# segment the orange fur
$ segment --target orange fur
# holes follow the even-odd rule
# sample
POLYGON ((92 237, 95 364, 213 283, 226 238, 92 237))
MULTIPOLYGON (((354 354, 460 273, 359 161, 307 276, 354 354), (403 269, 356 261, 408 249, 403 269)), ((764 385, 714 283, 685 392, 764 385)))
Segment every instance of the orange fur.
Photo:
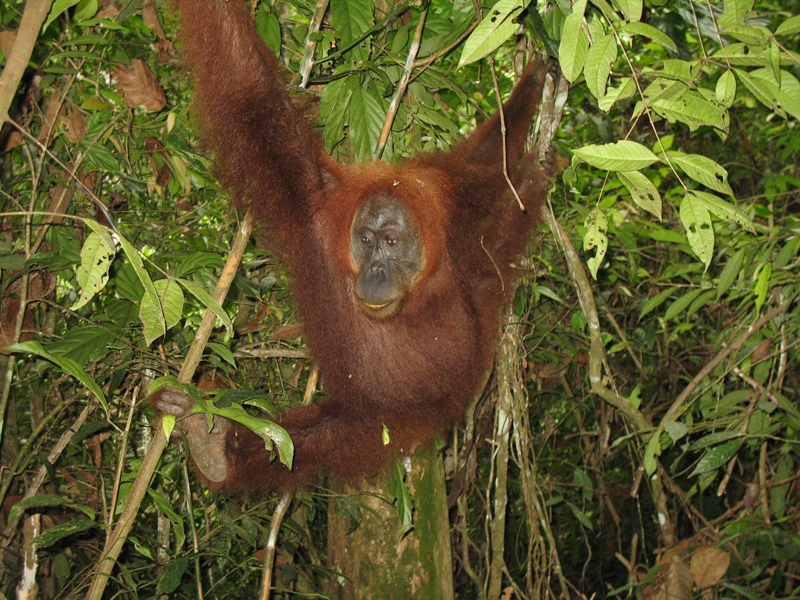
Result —
POLYGON ((319 404, 296 408, 276 418, 292 434, 297 454, 292 472, 270 459, 260 438, 243 428, 233 427, 226 443, 231 475, 217 487, 243 492, 291 489, 312 482, 321 471, 341 479, 375 475, 392 455, 405 454, 463 420, 464 411, 484 380, 495 351, 499 316, 510 298, 519 275, 518 265, 549 181, 524 152, 524 141, 550 65, 537 60, 529 66, 504 109, 509 170, 528 209, 520 212, 504 178, 499 117, 487 121, 451 153, 425 155, 398 165, 379 163, 341 167, 326 155, 282 87, 275 57, 262 45, 242 0, 180 0, 182 51, 196 83, 195 105, 204 142, 214 154, 218 177, 240 206, 251 206, 272 249, 281 255, 289 271, 310 354, 319 366, 325 396, 319 404), (404 203, 415 221, 423 244, 424 266, 400 312, 385 320, 372 319, 359 310, 351 292, 356 275, 349 252, 350 226, 362 201, 376 194, 389 195, 404 203), (392 442, 384 447, 380 435, 386 425, 392 442))

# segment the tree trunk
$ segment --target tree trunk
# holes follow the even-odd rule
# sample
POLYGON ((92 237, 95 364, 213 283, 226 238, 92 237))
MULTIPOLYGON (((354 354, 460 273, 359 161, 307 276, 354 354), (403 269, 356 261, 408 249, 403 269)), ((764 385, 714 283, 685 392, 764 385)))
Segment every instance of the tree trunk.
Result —
POLYGON ((397 600, 423 598, 427 600, 449 600, 453 598, 452 562, 443 465, 439 451, 423 448, 412 457, 412 468, 405 478, 414 503, 413 529, 404 536, 397 510, 391 503, 386 483, 382 481, 355 489, 348 489, 344 492, 361 506, 362 521, 351 533, 351 519, 340 510, 341 503, 331 502, 329 512, 329 558, 331 569, 340 576, 333 582, 334 592, 345 600, 375 600, 388 599, 397 600))

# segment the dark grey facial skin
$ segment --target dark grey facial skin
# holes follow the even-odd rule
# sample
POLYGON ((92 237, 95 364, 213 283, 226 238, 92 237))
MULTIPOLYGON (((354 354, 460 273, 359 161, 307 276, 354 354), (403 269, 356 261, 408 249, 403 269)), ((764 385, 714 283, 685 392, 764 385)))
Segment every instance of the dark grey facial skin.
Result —
POLYGON ((418 229, 405 205, 390 197, 378 196, 367 199, 356 214, 351 229, 350 253, 358 273, 353 292, 359 304, 370 317, 385 318, 395 315, 400 309, 403 301, 410 291, 415 278, 421 271, 424 265, 424 255, 418 229))

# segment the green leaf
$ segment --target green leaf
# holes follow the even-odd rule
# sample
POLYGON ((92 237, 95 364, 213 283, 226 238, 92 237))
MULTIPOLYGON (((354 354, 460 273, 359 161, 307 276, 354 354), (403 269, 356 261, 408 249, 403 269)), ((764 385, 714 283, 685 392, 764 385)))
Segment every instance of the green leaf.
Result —
POLYGON ((751 77, 749 73, 740 69, 735 69, 736 75, 758 101, 774 111, 778 108, 778 102, 775 93, 778 89, 777 85, 761 78, 751 77))
POLYGON ((368 160, 373 158, 379 144, 381 130, 386 112, 381 101, 370 88, 365 89, 359 86, 353 93, 350 99, 348 118, 350 129, 350 139, 354 147, 357 160, 368 160))
POLYGON ((179 278, 204 268, 216 269, 222 266, 223 262, 222 257, 218 254, 211 252, 194 252, 182 257, 172 272, 173 277, 179 278))
POLYGON ((679 122, 687 125, 692 132, 704 125, 713 127, 725 133, 728 131, 730 118, 727 111, 722 106, 710 101, 694 91, 689 90, 681 92, 669 98, 659 98, 651 101, 651 107, 662 117, 673 123, 679 122))
POLYGON ((254 19, 257 32, 261 38, 274 53, 280 56, 282 38, 281 37, 281 31, 280 22, 274 10, 268 8, 268 4, 261 3, 254 19))
POLYGON ((719 299, 724 295, 740 275, 745 255, 743 250, 739 248, 727 262, 721 273, 718 281, 716 298, 719 299))
POLYGON ((53 526, 34 538, 33 543, 37 544, 40 548, 46 548, 67 537, 87 530, 95 526, 95 522, 89 520, 75 519, 53 526))
POLYGON ((664 428, 666 432, 675 444, 676 443, 688 434, 688 430, 687 426, 683 423, 679 421, 669 421, 665 423, 664 428))
POLYGON ((664 317, 667 320, 672 320, 680 315, 702 291, 702 289, 698 288, 689 291, 674 301, 665 312, 664 317))
POLYGON ((168 440, 170 439, 175 426, 177 420, 175 416, 170 414, 164 414, 162 420, 162 428, 164 432, 166 439, 168 440))
POLYGON ((98 10, 98 0, 80 0, 76 8, 74 15, 75 20, 79 22, 85 21, 94 17, 98 10))
POLYGON ((56 0, 52 6, 46 21, 42 28, 42 32, 46 31, 50 24, 62 14, 70 8, 76 5, 81 0, 56 0))
POLYGON ((698 199, 690 190, 685 196, 680 206, 680 219, 687 233, 687 239, 692 250, 701 261, 707 269, 711 262, 714 245, 714 233, 711 222, 711 214, 702 201, 698 199))
POLYGON ((92 362, 96 362, 106 357, 110 348, 115 343, 114 336, 110 333, 116 325, 118 335, 123 335, 122 323, 116 321, 112 324, 108 324, 105 328, 95 325, 89 325, 69 328, 60 339, 48 344, 48 351, 55 356, 70 358, 82 366, 92 362))
POLYGON ((615 103, 620 100, 631 97, 636 93, 636 86, 632 78, 627 77, 622 79, 619 86, 608 88, 605 96, 599 100, 598 104, 602 111, 608 112, 615 103))
POLYGON ((485 14, 481 22, 466 40, 459 62, 458 67, 474 62, 484 57, 493 51, 514 35, 519 28, 517 18, 531 0, 500 0, 485 14))
POLYGON ((389 470, 389 479, 387 487, 389 493, 392 497, 400 519, 402 524, 402 533, 404 534, 411 530, 413 526, 413 499, 405 482, 405 471, 402 459, 396 459, 393 468, 389 470))
POLYGON ((692 196, 704 205, 706 209, 719 218, 727 221, 736 223, 752 232, 756 231, 750 218, 738 208, 732 204, 723 200, 717 196, 709 193, 697 190, 689 190, 686 194, 692 196))
POLYGON ((678 288, 673 286, 663 290, 656 295, 648 299, 642 308, 639 316, 639 320, 654 310, 666 301, 678 288))
MULTIPOLYGON (((372 28, 374 22, 373 18, 374 4, 371 0, 338 0, 330 4, 331 24, 343 45, 348 45, 354 42, 372 28)), ((360 58, 367 58, 365 55, 360 58)))
POLYGON ((163 312, 167 329, 173 327, 180 321, 185 301, 183 291, 177 281, 170 278, 158 280, 154 284, 155 288, 158 295, 163 312))
POLYGON ((642 15, 643 5, 642 0, 615 0, 616 4, 620 7, 627 21, 634 22, 640 21, 642 15))
POLYGON ((231 365, 235 370, 236 366, 235 358, 231 350, 225 344, 218 342, 208 342, 208 347, 215 353, 219 356, 226 362, 231 365))
MULTIPOLYGON (((294 453, 294 445, 287 431, 279 425, 269 420, 254 417, 245 411, 241 405, 235 404, 225 407, 218 407, 206 402, 208 412, 233 420, 247 427, 264 440, 269 449, 273 442, 277 448, 280 462, 291 469, 294 453)), ((199 405, 195 412, 205 412, 199 405)))
POLYGON ((81 263, 76 270, 76 278, 81 289, 81 293, 77 301, 71 306, 71 310, 77 310, 85 305, 100 291, 104 288, 108 281, 110 266, 116 252, 116 248, 110 235, 106 230, 100 228, 100 232, 92 231, 87 238, 81 250, 81 263))
POLYGON ((626 23, 620 30, 620 31, 629 35, 637 35, 642 37, 649 38, 674 52, 678 52, 677 46, 671 38, 660 30, 648 24, 639 22, 626 23))
POLYGON ((190 562, 190 557, 186 556, 182 556, 170 560, 163 568, 157 586, 158 594, 171 594, 177 590, 186 571, 190 562))
POLYGON ((35 341, 27 341, 11 345, 6 348, 9 352, 31 353, 39 356, 55 364, 65 372, 71 375, 77 379, 88 389, 92 392, 99 401, 108 414, 108 405, 102 390, 97 384, 92 377, 89 376, 78 363, 71 359, 64 357, 55 356, 45 350, 39 342, 35 341))
POLYGON ((581 492, 585 500, 590 500, 594 497, 593 484, 591 479, 583 469, 576 467, 573 471, 573 482, 581 492))
POLYGON ((588 252, 596 248, 596 255, 587 260, 587 264, 595 280, 597 277, 597 271, 601 265, 607 251, 608 241, 607 233, 608 229, 608 221, 606 215, 600 210, 595 208, 586 217, 584 224, 587 230, 583 240, 584 251, 588 252))
POLYGON ((781 269, 788 265, 789 261, 796 256, 800 247, 800 235, 796 235, 789 239, 783 246, 776 257, 774 263, 774 267, 777 269, 781 269))
POLYGON ((717 81, 715 92, 715 96, 718 103, 725 108, 731 108, 735 99, 736 91, 736 78, 732 70, 725 70, 717 81))
POLYGON ((576 518, 582 525, 582 526, 591 531, 594 528, 590 519, 584 512, 571 502, 565 501, 567 506, 576 518))
POLYGON ((733 192, 728 182, 728 173, 723 167, 713 160, 702 155, 694 154, 687 154, 676 151, 672 151, 667 154, 671 163, 676 166, 696 181, 716 191, 733 196, 733 192))
POLYGON ((772 272, 772 267, 770 263, 764 263, 760 268, 757 280, 754 287, 755 303, 756 311, 759 312, 765 301, 770 287, 769 285, 772 272))
POLYGON ((661 220, 662 216, 662 200, 660 194, 655 186, 645 175, 638 171, 620 172, 616 174, 629 191, 635 203, 641 208, 649 212, 661 220))
POLYGON ((800 15, 796 15, 787 19, 780 24, 776 30, 775 33, 776 36, 783 35, 793 35, 800 32, 800 15))
POLYGON ((8 522, 14 521, 19 513, 30 508, 42 508, 47 507, 62 506, 82 512, 91 519, 95 519, 96 513, 92 508, 86 505, 76 503, 55 495, 42 494, 33 496, 15 503, 11 508, 8 515, 8 522))
POLYGON ((149 486, 147 492, 149 497, 153 500, 155 505, 162 514, 166 515, 172 525, 174 531, 176 547, 180 548, 183 544, 185 540, 185 526, 183 518, 174 510, 166 496, 161 492, 149 486))
POLYGON ((718 25, 723 28, 726 28, 736 24, 744 24, 749 17, 755 0, 725 0, 723 14, 718 20, 718 25))
POLYGON ((122 248, 130 264, 143 287, 144 293, 140 307, 139 317, 143 324, 145 341, 149 345, 152 341, 166 332, 166 326, 157 291, 150 277, 145 268, 137 249, 120 234, 118 238, 122 248))
POLYGON ((617 47, 615 39, 612 35, 605 35, 595 40, 589 49, 586 57, 585 74, 586 84, 590 91, 598 100, 605 96, 605 92, 608 78, 611 71, 611 66, 617 57, 617 47))
POLYGON ((653 475, 658 468, 657 457, 661 455, 661 448, 660 439, 661 429, 658 427, 649 440, 645 448, 644 458, 644 466, 646 474, 649 476, 653 475))
POLYGON ((637 384, 627 399, 628 401, 633 407, 638 409, 641 405, 641 385, 637 384))
POLYGON ((184 279, 177 279, 176 281, 207 308, 213 312, 226 328, 227 332, 225 337, 230 337, 233 333, 233 324, 229 316, 218 302, 198 284, 192 281, 184 279))
POLYGON ((734 24, 725 28, 722 34, 727 37, 732 37, 737 40, 753 46, 762 46, 766 43, 771 32, 763 28, 747 24, 734 24))
POLYGON ((716 470, 725 464, 736 454, 743 443, 743 439, 737 438, 709 449, 704 454, 689 477, 708 473, 716 470))
POLYGON ((600 145, 591 145, 573 150, 574 154, 592 166, 602 169, 614 171, 636 171, 649 166, 660 159, 648 148, 636 142, 625 140, 612 143, 600 145))
POLYGON ((565 78, 572 84, 580 75, 584 66, 588 49, 588 39, 582 25, 583 18, 588 0, 577 0, 572 7, 572 12, 564 21, 559 49, 559 60, 562 72, 565 78))

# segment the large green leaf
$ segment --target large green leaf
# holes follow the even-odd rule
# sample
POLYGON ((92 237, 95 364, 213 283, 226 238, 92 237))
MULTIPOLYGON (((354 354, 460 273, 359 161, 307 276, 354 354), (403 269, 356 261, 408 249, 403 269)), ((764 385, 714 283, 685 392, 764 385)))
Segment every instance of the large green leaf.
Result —
POLYGON ((577 80, 583 70, 588 49, 588 39, 582 25, 584 13, 588 0, 578 0, 572 7, 572 12, 564 21, 559 49, 559 60, 561 69, 564 76, 571 83, 577 80))
POLYGON ((733 192, 728 183, 728 174, 726 170, 715 161, 707 157, 696 154, 687 154, 676 151, 671 151, 667 154, 671 163, 676 166, 696 181, 714 190, 727 195, 733 196, 733 192))
POLYGON ((47 351, 38 341, 27 341, 11 345, 6 348, 9 352, 29 353, 37 355, 55 364, 65 372, 71 375, 80 381, 100 402, 104 409, 108 412, 108 403, 101 388, 87 372, 75 361, 69 358, 56 356, 47 351))
POLYGON ((660 220, 662 215, 662 202, 660 194, 655 185, 644 175, 638 171, 618 171, 617 175, 629 191, 634 201, 638 206, 654 215, 660 220))
POLYGON ((710 212, 703 202, 690 192, 687 192, 680 206, 680 219, 687 233, 687 239, 692 250, 707 268, 710 264, 714 246, 714 233, 712 225, 710 212))
POLYGON ((604 96, 609 75, 611 71, 611 66, 616 59, 617 55, 617 47, 615 38, 611 35, 605 35, 596 39, 589 49, 586 57, 585 72, 585 78, 587 86, 592 94, 599 100, 604 96))
POLYGON ((649 166, 659 160, 651 150, 639 143, 627 140, 622 140, 611 144, 591 145, 573 150, 574 154, 592 166, 602 169, 616 171, 636 171, 649 166))
POLYGON ((501 0, 488 9, 481 22, 466 40, 458 65, 460 67, 478 60, 486 56, 497 48, 517 32, 519 28, 517 19, 531 0, 501 0))

